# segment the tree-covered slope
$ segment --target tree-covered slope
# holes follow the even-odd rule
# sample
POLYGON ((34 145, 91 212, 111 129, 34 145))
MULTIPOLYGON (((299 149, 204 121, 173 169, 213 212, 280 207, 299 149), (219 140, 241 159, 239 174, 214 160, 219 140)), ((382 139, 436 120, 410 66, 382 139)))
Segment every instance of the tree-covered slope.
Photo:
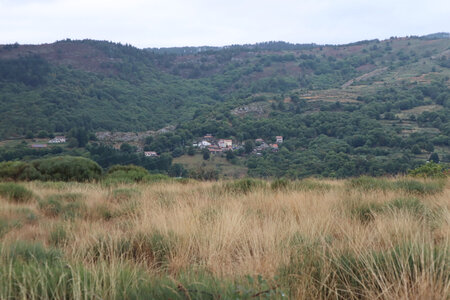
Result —
MULTIPOLYGON (((162 153, 167 152, 177 157, 188 151, 188 144, 208 132, 219 138, 231 138, 239 143, 250 142, 259 137, 272 142, 277 134, 284 136, 285 140, 278 153, 267 151, 259 157, 236 151, 237 158, 229 157, 231 162, 248 167, 250 175, 303 177, 312 175, 335 176, 339 177, 360 174, 378 174, 403 172, 428 158, 435 151, 443 161, 449 160, 450 132, 450 40, 444 33, 426 36, 365 41, 344 45, 291 44, 278 42, 222 47, 196 47, 149 49, 138 49, 131 46, 91 40, 77 41, 67 40, 45 45, 0 45, 0 138, 19 137, 44 130, 51 132, 67 132, 74 127, 91 131, 139 131, 159 129, 169 125, 176 125, 176 131, 147 140, 146 149, 162 153)), ((100 158, 99 147, 91 148, 100 158)))

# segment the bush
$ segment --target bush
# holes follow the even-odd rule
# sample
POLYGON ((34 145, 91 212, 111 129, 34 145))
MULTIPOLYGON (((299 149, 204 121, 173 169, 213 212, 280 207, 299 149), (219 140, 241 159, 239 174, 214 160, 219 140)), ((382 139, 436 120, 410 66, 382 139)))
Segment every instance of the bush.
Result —
POLYGON ((41 243, 34 243, 23 241, 18 241, 8 247, 10 249, 2 250, 3 254, 10 260, 15 261, 19 261, 27 263, 30 262, 37 262, 41 264, 51 264, 53 263, 62 257, 62 253, 55 249, 47 249, 43 247, 41 243))
POLYGON ((407 211, 414 215, 419 216, 424 216, 426 212, 426 206, 417 198, 397 198, 390 201, 386 204, 386 207, 393 210, 402 210, 407 211))
POLYGON ((18 203, 22 203, 30 201, 33 197, 33 193, 22 185, 13 183, 1 183, 0 186, 0 195, 8 199, 9 201, 18 203))
POLYGON ((67 233, 63 226, 59 225, 58 225, 50 232, 49 243, 55 246, 57 246, 63 244, 67 239, 67 233))
POLYGON ((41 175, 41 180, 56 181, 75 181, 84 182, 101 179, 102 171, 101 167, 95 162, 89 159, 81 157, 61 156, 33 161, 32 164, 41 175))
POLYGON ((408 171, 408 175, 415 177, 430 178, 444 178, 448 176, 448 175, 443 166, 438 164, 434 162, 429 162, 415 169, 411 170, 408 171))
POLYGON ((383 190, 383 191, 391 188, 391 184, 388 180, 384 179, 375 178, 366 176, 362 176, 358 178, 353 178, 349 181, 347 182, 347 186, 351 189, 357 189, 366 191, 375 190, 383 190))
POLYGON ((96 242, 87 252, 95 259, 102 258, 108 260, 115 258, 125 258, 137 262, 145 262, 151 265, 161 267, 166 264, 172 251, 174 251, 176 244, 178 240, 177 236, 172 233, 166 235, 159 232, 145 233, 139 232, 131 236, 116 238, 109 236, 100 236, 96 242))
POLYGON ((5 180, 10 180, 14 181, 23 180, 36 180, 41 178, 40 174, 33 166, 26 162, 16 161, 11 161, 7 162, 0 162, 0 179, 5 180))
POLYGON ((434 194, 442 192, 445 185, 445 182, 441 181, 436 181, 422 182, 414 180, 401 180, 394 183, 394 187, 402 190, 408 193, 415 194, 425 195, 426 194, 434 194))
POLYGON ((116 189, 110 192, 109 196, 108 198, 112 200, 120 203, 121 202, 125 202, 132 199, 133 198, 140 196, 141 192, 140 191, 136 189, 126 188, 122 188, 120 189, 116 189))
POLYGON ((249 178, 246 178, 242 179, 226 183, 224 188, 226 192, 246 194, 255 190, 265 188, 266 186, 266 182, 261 180, 249 178))
POLYGON ((55 217, 60 215, 63 211, 63 206, 62 201, 54 197, 50 196, 43 200, 39 201, 39 208, 46 216, 51 217, 55 217))
POLYGON ((445 181, 435 181, 421 182, 416 180, 406 179, 395 181, 387 181, 389 180, 362 176, 364 177, 354 178, 347 182, 347 187, 350 189, 357 189, 365 191, 376 190, 380 190, 384 191, 389 190, 402 190, 408 193, 417 194, 433 194, 437 193, 442 192, 445 185, 445 181))
POLYGON ((67 219, 73 219, 77 217, 81 217, 85 215, 87 210, 86 205, 80 200, 73 200, 73 198, 67 198, 67 193, 62 195, 52 195, 47 197, 43 200, 39 201, 39 208, 46 216, 53 217, 62 216, 67 219), (70 203, 63 203, 68 200, 70 203))
POLYGON ((292 288, 296 287, 297 282, 301 282, 303 287, 306 281, 310 290, 308 294, 313 295, 318 299, 361 299, 384 298, 388 289, 401 282, 406 282, 408 286, 418 284, 425 278, 432 281, 438 286, 447 286, 449 281, 450 263, 448 252, 448 247, 437 247, 431 244, 407 243, 395 246, 389 250, 369 251, 348 249, 338 252, 324 251, 317 245, 302 242, 297 254, 292 255, 289 263, 280 269, 281 280, 287 282, 292 288))
POLYGON ((282 178, 278 179, 277 179, 271 183, 271 189, 277 191, 283 190, 287 190, 291 185, 291 183, 289 180, 282 178))
POLYGON ((108 171, 106 177, 108 179, 112 178, 117 179, 123 180, 126 182, 138 182, 142 181, 145 176, 149 175, 148 171, 145 168, 133 165, 115 165, 108 169, 108 171))
POLYGON ((380 204, 376 203, 362 203, 352 208, 354 209, 351 210, 351 214, 364 224, 369 222, 373 220, 375 215, 375 213, 380 212, 382 211, 382 207, 380 204))

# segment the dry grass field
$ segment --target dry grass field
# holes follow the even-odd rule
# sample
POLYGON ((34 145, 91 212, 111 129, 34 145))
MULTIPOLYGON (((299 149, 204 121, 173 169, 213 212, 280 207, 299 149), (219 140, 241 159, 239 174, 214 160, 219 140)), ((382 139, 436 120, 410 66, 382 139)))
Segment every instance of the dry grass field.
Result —
POLYGON ((46 182, 20 183, 24 189, 8 183, 0 185, 0 299, 450 299, 450 186, 448 181, 419 180, 410 178, 378 179, 364 177, 350 180, 261 181, 248 179, 219 182, 174 181, 145 184, 107 186, 103 184, 46 182))

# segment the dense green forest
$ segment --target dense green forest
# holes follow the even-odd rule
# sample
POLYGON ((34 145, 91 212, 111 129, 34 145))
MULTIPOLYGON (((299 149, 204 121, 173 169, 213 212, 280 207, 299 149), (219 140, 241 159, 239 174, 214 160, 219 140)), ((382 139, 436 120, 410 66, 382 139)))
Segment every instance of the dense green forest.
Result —
POLYGON ((217 177, 214 173, 203 170, 185 170, 189 166, 173 163, 174 158, 193 156, 196 152, 190 145, 208 132, 218 138, 230 138, 242 147, 223 155, 231 165, 247 167, 249 176, 302 178, 310 176, 343 177, 365 174, 376 175, 403 173, 422 164, 427 160, 450 163, 450 39, 444 33, 422 37, 392 38, 384 41, 372 40, 343 45, 292 44, 277 42, 221 47, 194 47, 150 49, 138 49, 131 46, 92 40, 75 41, 67 40, 45 45, 0 45, 0 121, 0 161, 24 160, 29 161, 60 155, 83 156, 92 159, 105 169, 116 164, 136 164, 152 171, 171 175, 217 177), (159 152, 160 157, 148 159, 133 145, 124 144, 117 150, 95 139, 95 131, 118 131, 137 132, 160 129, 173 124, 175 129, 148 137, 142 147, 146 150, 159 152), (56 134, 69 136, 69 144, 43 149, 31 149, 25 139, 50 137, 56 134), (267 150, 256 156, 251 150, 254 140, 260 138, 272 143, 279 134, 285 138, 277 152, 267 150), (12 139, 22 141, 15 144, 6 143, 12 139))

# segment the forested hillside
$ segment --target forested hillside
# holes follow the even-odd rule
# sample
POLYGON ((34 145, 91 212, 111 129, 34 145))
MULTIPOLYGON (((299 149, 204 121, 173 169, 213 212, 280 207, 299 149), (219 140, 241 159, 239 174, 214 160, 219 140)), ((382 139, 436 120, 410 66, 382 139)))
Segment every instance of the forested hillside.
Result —
MULTIPOLYGON (((0 136, 3 140, 35 136, 44 131, 52 135, 73 132, 124 131, 135 132, 160 129, 169 125, 176 126, 174 131, 152 136, 146 140, 145 149, 176 158, 195 154, 189 145, 207 133, 219 138, 229 138, 243 147, 225 155, 230 164, 247 168, 249 176, 266 177, 305 177, 314 175, 340 177, 368 174, 375 175, 402 173, 423 163, 433 154, 433 161, 450 162, 450 40, 445 33, 426 36, 365 41, 344 45, 291 44, 278 42, 222 47, 196 47, 149 49, 138 49, 131 46, 91 40, 76 41, 66 40, 44 45, 0 45, 0 136), (249 146, 258 138, 274 143, 276 136, 284 136, 284 141, 277 152, 265 151, 259 155, 253 155, 249 146)), ((104 167, 117 163, 131 162, 143 165, 132 148, 114 150, 96 142, 76 144, 85 148, 37 151, 25 150, 24 145, 0 149, 1 160, 24 159, 56 155, 69 150, 71 155, 84 155, 94 159, 104 167)))

